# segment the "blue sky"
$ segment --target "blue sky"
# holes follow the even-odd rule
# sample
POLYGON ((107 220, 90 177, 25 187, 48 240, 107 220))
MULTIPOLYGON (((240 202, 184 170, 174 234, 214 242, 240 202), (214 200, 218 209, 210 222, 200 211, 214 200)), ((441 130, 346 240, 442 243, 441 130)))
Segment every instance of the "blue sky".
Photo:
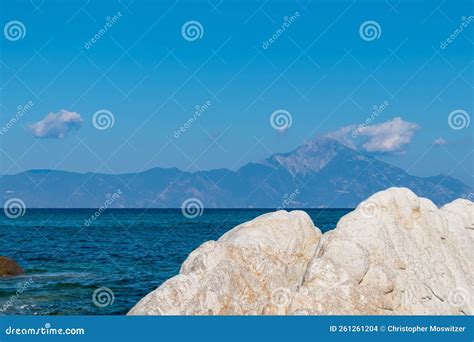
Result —
MULTIPOLYGON (((25 27, 19 39, 4 33, 1 40, 1 96, 0 173, 14 173, 30 169, 48 168, 84 172, 93 171, 111 173, 133 172, 156 167, 175 167, 191 171, 225 167, 234 169, 248 162, 262 159, 272 153, 289 151, 315 135, 341 131, 343 127, 363 124, 369 119, 376 142, 387 143, 387 135, 396 142, 394 148, 367 151, 416 175, 425 176, 447 173, 472 185, 473 124, 461 129, 453 129, 447 119, 453 111, 469 121, 473 111, 473 10, 471 1, 271 1, 124 1, 88 1, 1 2, 1 23, 4 28, 12 21, 19 21, 25 27), (291 117, 292 126, 282 132, 270 124, 271 113, 284 109, 291 117), (92 121, 94 113, 105 109, 113 119, 113 127, 97 130, 92 121), (379 36, 372 40, 361 37, 360 26, 367 21, 375 21, 379 27, 379 36), (183 37, 182 28, 188 21, 198 21, 199 38, 183 37), (382 126, 398 117, 407 125, 392 127, 382 126), (191 118, 193 122, 176 138, 175 133, 191 118), (373 116, 373 107, 387 104, 378 115, 373 116), (19 106, 27 107, 22 115, 17 114, 19 106), (108 17, 112 24, 103 32, 108 17), (283 31, 285 17, 291 22, 283 31), (197 105, 202 113, 195 114, 197 105)), ((356 137, 357 148, 365 148, 360 137, 356 137)))

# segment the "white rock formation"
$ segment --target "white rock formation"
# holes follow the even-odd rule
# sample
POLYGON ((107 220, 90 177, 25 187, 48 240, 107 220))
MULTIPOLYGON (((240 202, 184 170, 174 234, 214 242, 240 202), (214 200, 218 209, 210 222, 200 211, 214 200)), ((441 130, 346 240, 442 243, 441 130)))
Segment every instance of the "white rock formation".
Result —
POLYGON ((418 197, 408 189, 392 188, 375 194, 341 219, 335 229, 322 235, 319 229, 315 227, 307 214, 301 211, 280 211, 264 215, 230 230, 217 241, 206 242, 193 252, 182 265, 180 274, 167 281, 140 301, 128 314, 135 315, 250 315, 273 314, 301 315, 354 314, 395 314, 399 315, 422 314, 474 314, 473 302, 474 274, 474 202, 459 199, 439 209, 429 200, 418 197))

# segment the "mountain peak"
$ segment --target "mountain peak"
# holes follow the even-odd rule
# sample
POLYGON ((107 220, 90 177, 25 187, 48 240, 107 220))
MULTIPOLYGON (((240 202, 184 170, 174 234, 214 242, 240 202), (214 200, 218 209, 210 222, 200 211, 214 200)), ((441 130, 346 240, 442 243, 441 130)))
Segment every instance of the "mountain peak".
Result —
POLYGON ((342 144, 338 141, 326 135, 321 135, 306 141, 300 146, 294 150, 286 153, 277 153, 266 159, 261 164, 276 167, 282 166, 286 169, 293 175, 298 174, 304 175, 320 171, 323 168, 335 157, 340 153, 349 154, 360 155, 360 153, 342 144))
POLYGON ((332 142, 339 143, 337 140, 329 135, 325 134, 316 134, 312 139, 308 139, 304 141, 304 144, 319 143, 330 143, 332 142))

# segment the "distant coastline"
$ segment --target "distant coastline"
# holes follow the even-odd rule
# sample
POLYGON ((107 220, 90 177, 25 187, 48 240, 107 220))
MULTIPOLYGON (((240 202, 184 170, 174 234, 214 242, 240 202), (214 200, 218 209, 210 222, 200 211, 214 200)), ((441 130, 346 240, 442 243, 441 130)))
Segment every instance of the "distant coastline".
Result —
POLYGON ((206 171, 188 172, 173 168, 154 168, 138 173, 114 174, 92 173, 80 173, 50 170, 32 170, 13 175, 0 176, 0 187, 3 191, 3 199, 17 198, 24 202, 27 208, 100 208, 106 206, 110 208, 181 208, 186 205, 202 208, 351 208, 374 193, 394 186, 411 188, 418 196, 431 198, 438 206, 457 199, 473 197, 474 191, 471 187, 448 175, 441 175, 423 178, 410 175, 401 169, 349 147, 329 137, 318 137, 287 153, 273 155, 262 161, 245 165, 235 171, 220 169, 206 171))

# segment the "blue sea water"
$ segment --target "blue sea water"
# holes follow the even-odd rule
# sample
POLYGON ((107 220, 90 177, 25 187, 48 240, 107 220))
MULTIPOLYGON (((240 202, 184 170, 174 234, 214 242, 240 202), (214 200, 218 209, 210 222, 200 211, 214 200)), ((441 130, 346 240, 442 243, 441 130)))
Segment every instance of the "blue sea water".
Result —
MULTIPOLYGON (((88 226, 84 223, 96 211, 91 209, 29 209, 24 216, 13 219, 3 216, 0 220, 0 255, 14 258, 26 271, 26 276, 0 278, 0 314, 83 315, 124 314, 145 295, 179 272, 180 266, 190 252, 206 241, 215 240, 231 228, 272 210, 256 209, 225 209, 205 210, 202 216, 191 219, 184 217, 179 209, 108 209, 88 226), (105 302, 92 300, 94 291, 102 287, 110 289, 109 298, 103 298, 105 302)), ((348 213, 351 209, 304 209, 323 232, 334 228, 339 218, 348 213)))

